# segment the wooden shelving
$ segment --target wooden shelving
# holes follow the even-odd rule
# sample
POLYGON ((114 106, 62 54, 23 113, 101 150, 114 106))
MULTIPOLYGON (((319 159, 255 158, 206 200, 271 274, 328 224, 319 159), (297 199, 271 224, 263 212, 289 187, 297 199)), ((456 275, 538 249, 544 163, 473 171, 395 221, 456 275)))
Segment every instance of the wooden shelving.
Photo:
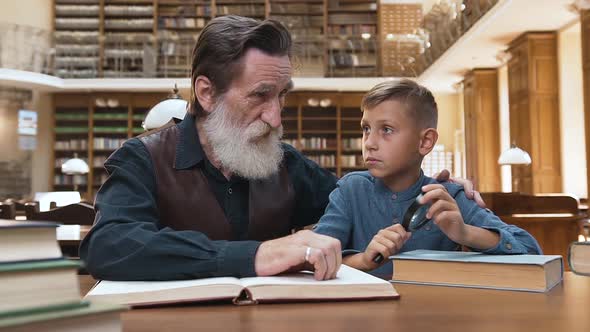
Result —
MULTIPOLYGON (((84 197, 92 199, 97 189, 108 177, 102 165, 111 153, 128 139, 144 132, 141 126, 147 112, 153 106, 166 97, 166 93, 82 93, 54 94, 55 116, 53 161, 51 165, 51 185, 54 189, 73 190, 73 177, 61 173, 60 168, 62 163, 76 154, 88 163, 91 172, 86 176, 79 176, 75 178, 84 197)), ((295 147, 308 157, 340 177, 350 171, 363 169, 360 145, 362 135, 359 124, 362 114, 359 109, 362 93, 312 92, 294 92, 288 95, 282 115, 284 133, 283 140, 295 147), (325 106, 329 100, 329 107, 309 106, 315 104, 314 100, 322 100, 325 106)))
POLYGON ((54 94, 55 111, 54 116, 54 156, 51 170, 52 174, 50 186, 57 190, 73 190, 75 182, 84 197, 91 199, 100 185, 106 180, 107 175, 103 167, 104 162, 110 154, 123 144, 127 139, 143 132, 141 124, 148 110, 154 105, 166 97, 165 93, 138 93, 134 94, 114 93, 103 93, 99 94, 54 94), (61 165, 75 155, 86 161, 89 166, 89 174, 82 176, 74 176, 61 174, 61 165))
POLYGON ((326 76, 333 77, 349 77, 378 76, 380 71, 378 65, 378 52, 379 48, 378 41, 377 17, 378 7, 377 1, 361 1, 355 2, 336 0, 327 0, 327 14, 326 31, 327 37, 326 55, 327 59, 326 68, 326 76))
POLYGON ((55 58, 54 69, 57 76, 68 78, 82 78, 97 77, 99 73, 100 47, 100 21, 99 17, 101 8, 99 0, 74 1, 70 0, 55 0, 55 14, 54 18, 55 36, 55 49, 56 53, 55 58))
POLYGON ((295 75, 309 77, 378 76, 379 43, 377 25, 377 0, 366 1, 324 0, 230 0, 126 0, 56 0, 55 21, 57 46, 56 74, 62 77, 187 77, 190 72, 192 50, 201 30, 213 17, 235 14, 252 17, 257 19, 272 18, 282 22, 291 32, 293 43, 295 75))

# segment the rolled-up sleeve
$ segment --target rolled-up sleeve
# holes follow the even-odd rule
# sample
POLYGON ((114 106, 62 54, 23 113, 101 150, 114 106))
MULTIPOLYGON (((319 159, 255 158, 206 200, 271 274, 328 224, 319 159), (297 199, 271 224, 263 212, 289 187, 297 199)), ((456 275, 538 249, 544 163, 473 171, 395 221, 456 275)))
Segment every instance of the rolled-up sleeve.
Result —
POLYGON ((471 247, 472 251, 480 251, 487 254, 542 254, 542 251, 537 241, 526 231, 516 226, 504 223, 499 217, 489 210, 479 207, 474 201, 467 198, 462 190, 455 198, 458 204, 465 223, 495 232, 500 236, 500 240, 495 247, 484 250, 479 250, 471 247))
POLYGON ((212 241, 205 234, 194 231, 177 231, 160 225, 157 206, 156 185, 153 168, 147 149, 138 139, 131 139, 109 157, 105 165, 109 177, 99 190, 95 201, 96 219, 92 229, 82 242, 80 248, 80 256, 85 262, 87 270, 96 278, 111 280, 166 280, 224 276, 246 277, 255 275, 254 258, 260 242, 254 241, 212 241))

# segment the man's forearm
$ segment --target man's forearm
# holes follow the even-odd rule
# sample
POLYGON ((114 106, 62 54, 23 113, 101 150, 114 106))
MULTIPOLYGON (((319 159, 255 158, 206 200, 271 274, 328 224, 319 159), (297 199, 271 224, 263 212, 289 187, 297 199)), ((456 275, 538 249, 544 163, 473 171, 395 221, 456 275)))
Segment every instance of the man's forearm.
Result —
POLYGON ((81 245, 80 252, 81 257, 86 263, 87 270, 97 279, 118 280, 168 280, 228 276, 241 277, 254 276, 254 259, 259 243, 255 241, 213 241, 209 239, 202 233, 191 231, 183 231, 147 230, 138 223, 105 225, 91 232, 81 245))

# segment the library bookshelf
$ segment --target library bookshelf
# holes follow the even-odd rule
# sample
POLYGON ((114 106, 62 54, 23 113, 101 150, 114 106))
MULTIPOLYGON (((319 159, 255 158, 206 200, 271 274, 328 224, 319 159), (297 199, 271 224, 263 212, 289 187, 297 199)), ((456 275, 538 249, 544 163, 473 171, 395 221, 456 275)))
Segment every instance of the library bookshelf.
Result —
MULTIPOLYGON (((153 105, 166 98, 167 93, 102 93, 54 93, 54 131, 52 173, 50 178, 52 190, 73 190, 76 183, 84 198, 91 199, 108 176, 103 166, 105 160, 126 140, 144 132, 141 125, 146 114, 153 105), (90 170, 88 174, 74 177, 61 173, 61 164, 75 154, 88 163, 90 170)), ((284 132, 283 141, 297 148, 306 156, 339 177, 352 171, 365 169, 362 162, 360 121, 362 116, 359 106, 362 98, 363 92, 314 92, 298 91, 288 94, 282 115, 282 120, 284 132)))

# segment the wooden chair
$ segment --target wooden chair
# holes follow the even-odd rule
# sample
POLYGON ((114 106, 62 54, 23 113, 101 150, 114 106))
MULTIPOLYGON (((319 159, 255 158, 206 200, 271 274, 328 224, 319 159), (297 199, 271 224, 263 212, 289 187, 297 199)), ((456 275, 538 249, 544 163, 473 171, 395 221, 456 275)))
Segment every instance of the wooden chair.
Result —
POLYGON ((16 209, 15 204, 9 201, 5 201, 7 202, 0 202, 0 219, 15 219, 16 217, 16 209))
POLYGON ((95 217, 95 212, 92 205, 82 202, 54 208, 48 211, 40 212, 39 206, 38 202, 25 203, 25 212, 27 220, 39 220, 59 222, 63 224, 86 225, 92 225, 95 217))
POLYGON ((578 240, 578 235, 583 233, 583 226, 587 219, 587 214, 580 211, 578 198, 567 194, 545 194, 529 195, 518 193, 482 193, 482 197, 486 203, 487 207, 502 219, 506 223, 515 225, 528 231, 539 243, 545 255, 561 255, 566 259, 568 248, 570 243, 578 240))

